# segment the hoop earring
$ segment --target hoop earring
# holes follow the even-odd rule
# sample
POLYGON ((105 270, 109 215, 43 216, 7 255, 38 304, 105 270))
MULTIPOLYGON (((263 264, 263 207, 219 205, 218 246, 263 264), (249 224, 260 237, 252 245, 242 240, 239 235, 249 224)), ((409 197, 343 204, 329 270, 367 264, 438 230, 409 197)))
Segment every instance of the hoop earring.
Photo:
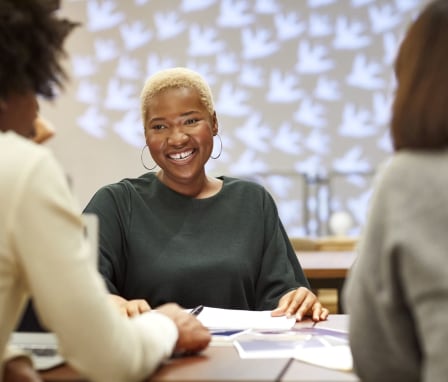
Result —
POLYGON ((221 138, 219 134, 216 134, 216 135, 219 139, 220 144, 220 148, 219 153, 215 156, 211 155, 210 157, 213 159, 218 159, 221 155, 223 146, 221 138))
POLYGON ((154 166, 150 168, 148 168, 145 164, 143 160, 143 156, 144 152, 147 147, 147 145, 145 145, 142 150, 141 153, 141 162, 144 168, 150 171, 154 170, 157 166, 157 162, 154 166))

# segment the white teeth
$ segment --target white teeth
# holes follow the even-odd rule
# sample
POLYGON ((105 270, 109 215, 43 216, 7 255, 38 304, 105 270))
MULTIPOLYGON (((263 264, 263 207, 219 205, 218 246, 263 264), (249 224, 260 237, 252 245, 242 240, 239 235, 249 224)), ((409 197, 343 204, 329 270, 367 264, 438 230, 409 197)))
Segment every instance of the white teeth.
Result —
POLYGON ((184 159, 191 155, 193 152, 193 150, 190 150, 190 151, 179 153, 169 155, 170 158, 173 159, 177 160, 184 159))

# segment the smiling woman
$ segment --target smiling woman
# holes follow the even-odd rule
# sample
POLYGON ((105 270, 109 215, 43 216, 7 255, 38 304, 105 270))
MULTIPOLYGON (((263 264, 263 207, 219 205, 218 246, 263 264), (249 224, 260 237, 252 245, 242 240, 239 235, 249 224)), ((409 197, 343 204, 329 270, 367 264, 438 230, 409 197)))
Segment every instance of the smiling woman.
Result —
POLYGON ((219 126, 210 88, 200 74, 185 68, 172 68, 156 73, 146 81, 141 96, 146 145, 160 170, 103 187, 92 198, 84 211, 98 214, 100 225, 100 270, 115 301, 128 300, 129 314, 134 314, 136 304, 143 311, 169 301, 177 302, 186 308, 202 305, 212 307, 257 310, 273 309, 273 315, 294 315, 300 320, 307 314, 317 321, 326 319, 328 312, 311 291, 279 217, 276 206, 270 194, 258 184, 225 176, 213 177, 206 174, 205 166, 212 154, 214 138, 218 134, 219 126))

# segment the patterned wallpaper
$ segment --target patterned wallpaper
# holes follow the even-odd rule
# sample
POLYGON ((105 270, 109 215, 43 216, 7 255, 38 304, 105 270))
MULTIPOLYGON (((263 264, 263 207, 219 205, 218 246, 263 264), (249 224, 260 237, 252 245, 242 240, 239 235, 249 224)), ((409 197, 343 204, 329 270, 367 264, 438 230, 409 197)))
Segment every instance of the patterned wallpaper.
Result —
POLYGON ((84 24, 70 37, 68 70, 72 81, 55 105, 44 105, 43 112, 58 127, 58 136, 51 145, 65 167, 82 204, 86 203, 99 186, 130 176, 137 176, 145 171, 140 162, 140 152, 145 143, 139 109, 139 93, 146 77, 160 69, 173 66, 186 66, 198 71, 208 80, 214 93, 223 148, 221 157, 208 163, 209 174, 237 176, 255 180, 265 185, 275 198, 283 221, 290 235, 325 235, 329 233, 326 222, 333 211, 347 211, 353 219, 352 235, 358 233, 364 222, 374 174, 378 167, 392 153, 387 127, 394 86, 393 63, 398 45, 408 24, 425 1, 418 0, 63 0, 62 12, 84 24))

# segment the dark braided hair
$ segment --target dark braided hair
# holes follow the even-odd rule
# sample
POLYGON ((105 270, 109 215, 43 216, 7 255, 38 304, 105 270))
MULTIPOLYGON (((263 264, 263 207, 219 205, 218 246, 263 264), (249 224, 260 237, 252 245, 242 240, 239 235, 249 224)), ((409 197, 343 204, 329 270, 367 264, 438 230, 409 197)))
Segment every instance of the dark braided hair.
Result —
POLYGON ((48 99, 54 98, 56 88, 63 89, 63 82, 68 78, 60 63, 60 59, 66 55, 63 45, 66 37, 78 23, 71 22, 67 19, 58 18, 57 13, 59 6, 59 0, 0 0, 0 98, 6 97, 12 93, 22 93, 31 91, 48 99))

